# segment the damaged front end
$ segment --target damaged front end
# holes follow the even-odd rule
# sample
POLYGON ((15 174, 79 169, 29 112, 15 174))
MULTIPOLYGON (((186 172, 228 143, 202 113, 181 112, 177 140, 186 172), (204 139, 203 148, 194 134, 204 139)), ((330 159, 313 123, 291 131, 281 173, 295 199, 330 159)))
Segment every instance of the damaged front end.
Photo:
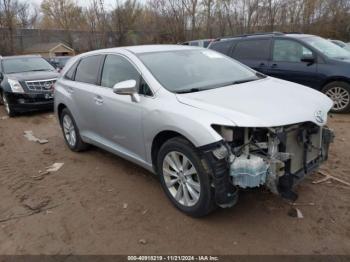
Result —
POLYGON ((270 191, 283 197, 295 201, 298 195, 293 192, 293 187, 306 176, 318 168, 328 157, 329 144, 333 142, 334 136, 333 131, 326 127, 322 127, 310 122, 304 123, 272 128, 248 128, 234 127, 212 126, 223 137, 223 141, 215 145, 203 147, 202 150, 211 166, 213 176, 213 187, 215 187, 215 196, 217 204, 222 207, 226 207, 234 205, 237 200, 238 188, 253 188, 263 186, 267 187, 270 191))

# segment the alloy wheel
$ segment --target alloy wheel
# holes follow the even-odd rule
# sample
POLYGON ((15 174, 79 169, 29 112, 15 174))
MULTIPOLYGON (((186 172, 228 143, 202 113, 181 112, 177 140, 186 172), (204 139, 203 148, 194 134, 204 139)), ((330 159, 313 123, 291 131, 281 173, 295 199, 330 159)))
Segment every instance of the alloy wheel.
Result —
POLYGON ((8 115, 9 113, 9 116, 11 112, 10 111, 10 107, 7 99, 5 95, 2 95, 2 98, 5 109, 8 115))
POLYGON ((333 110, 337 111, 341 111, 345 109, 349 104, 350 100, 350 95, 348 91, 345 88, 341 87, 331 87, 331 88, 327 90, 325 94, 330 98, 332 99, 334 103, 333 110))
POLYGON ((76 132, 75 127, 72 120, 70 116, 66 114, 67 115, 64 115, 62 123, 63 123, 63 128, 65 137, 68 143, 71 147, 74 147, 76 144, 77 139, 76 138, 76 132))
POLYGON ((195 167, 189 159, 183 154, 179 152, 173 151, 168 153, 165 157, 163 161, 163 171, 164 181, 172 197, 179 203, 184 206, 189 207, 193 206, 199 201, 200 193, 200 182, 199 177, 197 171, 195 167))

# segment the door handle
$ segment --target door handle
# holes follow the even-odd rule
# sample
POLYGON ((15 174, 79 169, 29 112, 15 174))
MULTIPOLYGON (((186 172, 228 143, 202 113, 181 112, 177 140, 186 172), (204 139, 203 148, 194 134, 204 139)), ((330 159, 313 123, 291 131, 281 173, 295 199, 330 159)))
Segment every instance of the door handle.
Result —
POLYGON ((102 97, 97 95, 97 96, 94 97, 94 100, 97 105, 99 105, 103 104, 103 98, 102 97))
POLYGON ((273 68, 277 68, 279 66, 276 64, 272 64, 271 67, 273 68))
POLYGON ((259 64, 259 67, 265 67, 265 62, 264 64, 263 62, 259 64))

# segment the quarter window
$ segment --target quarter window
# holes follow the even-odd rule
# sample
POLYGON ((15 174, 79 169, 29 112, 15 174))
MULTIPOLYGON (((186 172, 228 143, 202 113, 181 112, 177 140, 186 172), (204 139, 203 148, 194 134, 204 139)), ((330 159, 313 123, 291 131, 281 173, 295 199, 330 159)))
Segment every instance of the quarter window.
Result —
POLYGON ((139 83, 140 75, 133 65, 127 60, 124 58, 120 56, 114 55, 108 55, 106 58, 105 63, 103 69, 101 81, 101 85, 105 87, 109 87, 111 88, 117 83, 128 80, 135 80, 139 83))
POLYGON ((64 78, 70 80, 74 81, 74 77, 77 66, 77 63, 76 63, 72 66, 71 67, 65 75, 64 78))
POLYGON ((75 80, 81 82, 92 84, 97 84, 100 67, 101 56, 100 55, 97 55, 88 57, 82 59, 78 66, 76 71, 75 80))
POLYGON ((295 41, 288 40, 284 40, 280 39, 282 40, 275 40, 274 44, 273 55, 273 61, 280 62, 301 62, 302 57, 306 55, 311 55, 313 54, 311 50, 305 47, 301 44, 295 41))
POLYGON ((270 41, 269 39, 263 39, 259 40, 256 40, 242 41, 237 44, 235 49, 233 55, 234 58, 240 60, 265 60, 269 59, 270 41))

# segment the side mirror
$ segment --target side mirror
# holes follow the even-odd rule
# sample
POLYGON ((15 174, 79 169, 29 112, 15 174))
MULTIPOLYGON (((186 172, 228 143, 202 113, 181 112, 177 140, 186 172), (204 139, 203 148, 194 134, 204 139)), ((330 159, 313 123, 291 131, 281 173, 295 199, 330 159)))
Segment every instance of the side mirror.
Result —
POLYGON ((115 94, 124 95, 129 95, 132 97, 132 101, 137 102, 141 101, 140 100, 140 99, 137 88, 136 89, 137 82, 134 80, 128 80, 117 83, 113 87, 113 91, 115 94))
POLYGON ((315 57, 311 54, 306 54, 308 55, 303 55, 301 59, 301 62, 310 63, 308 64, 313 64, 315 61, 315 57))

